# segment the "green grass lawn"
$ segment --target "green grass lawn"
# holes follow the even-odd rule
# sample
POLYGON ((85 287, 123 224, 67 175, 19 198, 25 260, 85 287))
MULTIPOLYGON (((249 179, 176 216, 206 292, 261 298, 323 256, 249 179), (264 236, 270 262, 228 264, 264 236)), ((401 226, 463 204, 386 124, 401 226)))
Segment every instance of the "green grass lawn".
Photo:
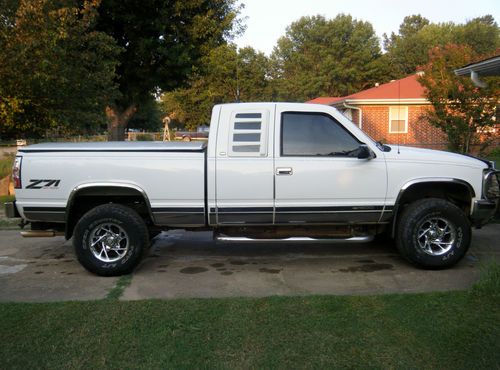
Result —
POLYGON ((256 299, 191 299, 163 301, 158 300, 125 302, 109 299, 100 301, 30 304, 0 303, 0 356, 4 368, 279 368, 430 368, 451 369, 498 368, 500 364, 500 267, 496 264, 476 287, 468 291, 426 294, 412 294, 356 297, 352 296, 275 297, 256 299))
POLYGON ((11 172, 14 159, 14 156, 4 156, 2 159, 0 156, 0 179, 1 179, 9 175, 10 175, 11 172))
POLYGON ((15 196, 11 195, 8 195, 4 196, 0 196, 0 209, 4 209, 4 203, 6 202, 13 201, 15 198, 15 196))

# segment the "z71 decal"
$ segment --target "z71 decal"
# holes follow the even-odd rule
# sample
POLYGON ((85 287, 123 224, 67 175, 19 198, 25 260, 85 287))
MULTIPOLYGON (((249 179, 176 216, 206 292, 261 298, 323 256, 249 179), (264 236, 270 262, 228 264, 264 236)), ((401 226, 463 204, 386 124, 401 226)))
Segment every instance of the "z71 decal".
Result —
POLYGON ((45 179, 41 180, 35 179, 30 179, 30 184, 25 188, 28 189, 54 189, 58 188, 61 180, 45 179))

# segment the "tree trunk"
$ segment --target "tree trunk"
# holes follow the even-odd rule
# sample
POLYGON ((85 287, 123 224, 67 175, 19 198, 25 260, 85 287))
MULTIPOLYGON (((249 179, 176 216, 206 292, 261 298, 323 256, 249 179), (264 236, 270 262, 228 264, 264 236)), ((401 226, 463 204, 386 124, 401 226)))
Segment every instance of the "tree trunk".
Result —
POLYGON ((136 105, 133 104, 123 111, 121 111, 117 106, 110 106, 106 107, 106 115, 108 118, 108 141, 125 141, 125 130, 129 121, 135 113, 137 109, 136 105))

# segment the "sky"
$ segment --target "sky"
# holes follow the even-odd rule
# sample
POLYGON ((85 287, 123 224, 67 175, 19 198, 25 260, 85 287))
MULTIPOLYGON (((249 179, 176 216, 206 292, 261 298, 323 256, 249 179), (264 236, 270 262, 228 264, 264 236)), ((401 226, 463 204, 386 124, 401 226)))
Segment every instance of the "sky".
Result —
POLYGON ((279 37, 283 36, 286 31, 286 27, 303 16, 320 14, 328 18, 333 18, 340 13, 349 14, 357 19, 370 22, 373 26, 377 35, 381 38, 383 33, 397 32, 405 16, 415 14, 420 14, 433 22, 443 22, 452 21, 456 23, 463 23, 470 19, 488 14, 493 15, 496 21, 500 24, 500 0, 479 0, 469 1, 457 0, 453 1, 445 0, 415 0, 411 1, 397 0, 301 0, 242 0, 245 6, 241 14, 247 28, 244 34, 235 40, 238 47, 250 46, 269 55, 272 51, 279 37))

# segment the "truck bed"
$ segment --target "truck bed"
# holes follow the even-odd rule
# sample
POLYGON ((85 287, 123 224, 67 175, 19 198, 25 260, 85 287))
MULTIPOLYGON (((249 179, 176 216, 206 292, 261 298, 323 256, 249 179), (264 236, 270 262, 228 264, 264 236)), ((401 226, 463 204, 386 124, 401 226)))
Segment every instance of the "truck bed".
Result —
POLYGON ((157 152, 191 152, 204 151, 206 147, 206 143, 202 142, 144 142, 137 141, 133 142, 90 142, 68 143, 45 143, 32 145, 20 148, 18 152, 25 153, 56 152, 157 152))
POLYGON ((111 142, 94 143, 49 143, 32 145, 20 149, 18 155, 22 157, 22 168, 21 175, 23 187, 16 190, 17 205, 24 219, 48 222, 65 222, 65 216, 74 194, 88 187, 97 187, 102 194, 106 194, 105 188, 127 187, 136 190, 147 197, 154 222, 159 225, 180 226, 205 226, 205 176, 206 144, 199 142, 111 142))

